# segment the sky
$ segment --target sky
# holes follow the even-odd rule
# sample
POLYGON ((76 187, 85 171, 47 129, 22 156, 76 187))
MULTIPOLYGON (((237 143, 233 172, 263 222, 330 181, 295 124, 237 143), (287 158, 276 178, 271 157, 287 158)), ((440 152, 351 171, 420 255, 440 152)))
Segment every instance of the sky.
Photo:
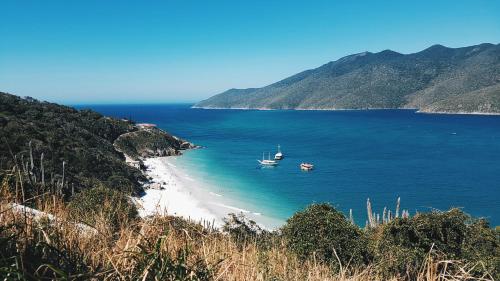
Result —
POLYGON ((500 1, 490 0, 420 1, 271 1, 226 1, 222 0, 204 1, 152 1, 50 0, 44 1, 0 0, 2 19, 0 26, 0 91, 66 104, 196 102, 231 88, 261 87, 307 69, 314 68, 347 55, 367 51, 376 52, 389 49, 404 53, 417 52, 434 44, 457 47, 486 43, 500 43, 500 1))

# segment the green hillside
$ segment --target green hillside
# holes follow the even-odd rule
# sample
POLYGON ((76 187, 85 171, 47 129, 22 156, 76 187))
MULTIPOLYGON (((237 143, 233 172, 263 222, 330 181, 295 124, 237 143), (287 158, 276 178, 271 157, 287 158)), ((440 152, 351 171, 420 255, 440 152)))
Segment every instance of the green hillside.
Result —
MULTIPOLYGON (((124 154, 118 151, 137 152, 146 147, 151 149, 143 156, 178 154, 181 149, 187 148, 191 145, 158 129, 145 133, 131 121, 110 118, 90 110, 77 110, 73 108, 36 100, 31 98, 23 98, 0 92, 0 180, 17 166, 19 170, 28 172, 31 176, 25 180, 26 193, 34 192, 42 186, 58 187, 57 192, 68 196, 85 188, 101 185, 134 194, 142 192, 141 181, 147 181, 141 171, 126 164, 124 154), (129 134, 126 138, 127 142, 122 141, 117 143, 115 148, 114 142, 125 134, 129 134)), ((140 156, 133 154, 134 159, 140 156)))
POLYGON ((263 88, 241 89, 232 89, 200 102, 193 107, 203 108, 281 109, 365 109, 388 108, 416 108, 426 112, 493 113, 500 113, 500 45, 483 44, 462 48, 448 48, 440 45, 436 45, 415 54, 402 54, 388 50, 377 53, 368 52, 347 56, 314 69, 305 71, 263 88))

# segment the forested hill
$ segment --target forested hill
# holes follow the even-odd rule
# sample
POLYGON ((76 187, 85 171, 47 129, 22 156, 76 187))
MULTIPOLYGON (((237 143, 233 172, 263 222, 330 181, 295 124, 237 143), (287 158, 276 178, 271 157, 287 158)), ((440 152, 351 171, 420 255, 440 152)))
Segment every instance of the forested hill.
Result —
POLYGON ((174 137, 159 129, 150 129, 146 131, 135 125, 132 121, 110 118, 90 110, 81 110, 46 102, 41 102, 31 98, 23 98, 0 92, 0 181, 5 180, 16 168, 32 176, 26 179, 25 187, 38 188, 42 186, 51 186, 64 195, 70 196, 74 192, 86 187, 103 186, 134 194, 140 193, 142 189, 140 182, 146 180, 141 171, 126 164, 124 154, 118 151, 129 151, 135 159, 146 156, 178 154, 181 149, 192 147, 189 143, 174 137), (127 141, 115 142, 122 134, 127 134, 127 141), (142 137, 133 137, 137 134, 142 137))
POLYGON ((240 89, 232 89, 200 102, 193 107, 206 108, 276 109, 364 109, 387 108, 416 108, 424 112, 475 113, 500 113, 500 45, 484 44, 460 48, 449 48, 438 44, 417 53, 403 54, 388 50, 375 53, 366 52, 347 56, 314 69, 305 71, 262 88, 240 89))

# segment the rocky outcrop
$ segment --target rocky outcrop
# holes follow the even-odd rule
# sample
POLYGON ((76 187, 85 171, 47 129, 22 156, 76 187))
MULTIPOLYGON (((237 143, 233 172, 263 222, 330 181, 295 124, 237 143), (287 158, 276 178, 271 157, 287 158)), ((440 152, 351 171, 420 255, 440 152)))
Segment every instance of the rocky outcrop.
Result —
POLYGON ((182 150, 190 149, 198 147, 187 141, 183 140, 155 127, 150 127, 146 128, 138 126, 136 131, 125 133, 117 138, 114 143, 115 148, 129 157, 134 160, 140 160, 141 158, 180 155, 182 150))

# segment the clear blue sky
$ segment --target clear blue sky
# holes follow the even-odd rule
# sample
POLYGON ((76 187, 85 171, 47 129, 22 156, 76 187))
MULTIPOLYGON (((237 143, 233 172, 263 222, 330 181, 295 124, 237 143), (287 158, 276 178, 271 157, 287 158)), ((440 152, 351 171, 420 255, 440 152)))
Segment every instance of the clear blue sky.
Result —
POLYGON ((123 1, 84 0, 80 1, 42 1, 0 0, 1 21, 0 28, 0 91, 62 103, 138 103, 184 101, 196 101, 231 88, 260 87, 303 70, 316 67, 349 54, 365 51, 375 52, 390 49, 404 53, 416 52, 437 43, 452 47, 457 47, 487 42, 500 44, 500 1, 421 1, 234 1, 123 1))

